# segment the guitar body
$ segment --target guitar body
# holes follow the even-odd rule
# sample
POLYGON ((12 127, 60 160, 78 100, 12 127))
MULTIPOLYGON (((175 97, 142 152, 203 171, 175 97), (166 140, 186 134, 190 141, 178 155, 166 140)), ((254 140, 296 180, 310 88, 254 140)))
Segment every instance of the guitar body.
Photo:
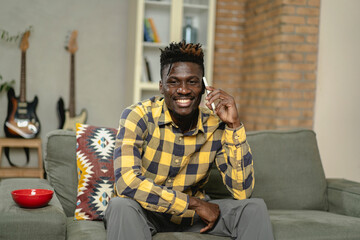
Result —
POLYGON ((25 102, 27 101, 22 102, 19 97, 15 97, 15 91, 11 88, 8 92, 8 111, 4 126, 4 130, 7 137, 18 138, 34 138, 39 134, 40 130, 40 123, 38 118, 36 114, 36 108, 38 103, 38 99, 36 95, 32 102, 25 102))
POLYGON ((61 129, 68 130, 76 131, 76 123, 80 123, 85 124, 87 119, 87 111, 84 109, 83 109, 80 114, 75 116, 76 117, 70 117, 70 113, 67 109, 65 112, 65 120, 64 125, 61 129))

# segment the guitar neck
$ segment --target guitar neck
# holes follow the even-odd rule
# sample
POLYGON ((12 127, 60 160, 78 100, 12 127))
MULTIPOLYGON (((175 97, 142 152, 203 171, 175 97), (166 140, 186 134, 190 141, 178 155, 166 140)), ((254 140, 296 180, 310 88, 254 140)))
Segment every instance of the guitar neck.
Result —
POLYGON ((75 104, 75 55, 73 52, 70 56, 71 61, 70 62, 70 100, 69 111, 70 117, 75 117, 76 113, 75 104))
POLYGON ((21 73, 20 80, 21 78, 20 85, 20 97, 19 97, 21 102, 26 102, 26 51, 22 51, 21 58, 21 73))

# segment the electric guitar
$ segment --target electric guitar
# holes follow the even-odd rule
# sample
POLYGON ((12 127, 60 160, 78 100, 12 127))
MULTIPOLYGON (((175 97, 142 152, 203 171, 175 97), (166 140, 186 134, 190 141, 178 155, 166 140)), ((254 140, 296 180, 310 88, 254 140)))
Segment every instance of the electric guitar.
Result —
POLYGON ((64 100, 60 97, 57 104, 58 111, 60 122, 59 128, 62 129, 76 131, 76 123, 86 123, 87 117, 87 112, 84 108, 79 115, 76 115, 75 100, 75 53, 78 49, 78 46, 76 40, 78 33, 75 29, 71 34, 71 35, 65 48, 70 54, 70 100, 69 107, 66 111, 64 107, 64 100))
POLYGON ((28 31, 23 34, 22 39, 20 44, 21 54, 21 72, 20 93, 20 97, 15 97, 15 92, 13 88, 9 89, 8 94, 8 110, 7 115, 4 126, 5 135, 8 137, 17 138, 34 138, 40 131, 40 123, 35 111, 38 103, 38 99, 36 95, 32 102, 26 102, 26 52, 29 46, 28 39, 30 35, 30 31, 28 31))

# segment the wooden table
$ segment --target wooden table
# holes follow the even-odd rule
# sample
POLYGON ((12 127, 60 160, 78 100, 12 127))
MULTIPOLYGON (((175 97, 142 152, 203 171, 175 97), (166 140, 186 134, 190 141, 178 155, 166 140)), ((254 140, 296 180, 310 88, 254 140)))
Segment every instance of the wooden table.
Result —
POLYGON ((0 178, 21 177, 35 177, 44 178, 44 174, 42 156, 42 144, 40 138, 29 139, 15 138, 0 138, 0 178), (17 148, 36 148, 38 156, 38 167, 34 168, 22 167, 1 167, 2 154, 2 150, 4 147, 17 148))

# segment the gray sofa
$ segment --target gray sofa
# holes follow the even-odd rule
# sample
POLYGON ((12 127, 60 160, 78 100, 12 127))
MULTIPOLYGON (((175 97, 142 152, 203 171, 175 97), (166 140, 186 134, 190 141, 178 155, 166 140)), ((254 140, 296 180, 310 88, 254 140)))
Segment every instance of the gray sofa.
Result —
MULTIPOLYGON (((254 161, 256 183, 252 197, 263 198, 267 204, 273 228, 275 239, 279 240, 302 239, 306 240, 353 239, 360 239, 360 184, 342 179, 326 179, 324 173, 321 162, 315 134, 313 131, 300 129, 288 131, 270 131, 248 132, 248 140, 252 150, 254 161)), ((0 239, 82 239, 86 240, 95 239, 106 239, 106 231, 102 221, 73 221, 76 199, 77 177, 75 154, 76 141, 74 132, 57 130, 48 134, 45 157, 45 164, 48 180, 32 179, 5 179, 0 182, 0 239), (17 206, 12 200, 10 194, 11 190, 22 188, 35 188, 33 187, 55 189, 55 194, 48 206, 37 209, 24 209, 17 206)), ((230 194, 223 185, 218 171, 214 168, 205 190, 213 198, 231 198, 230 194)), ((158 233, 153 239, 229 239, 227 238, 194 233, 171 233, 158 233)))

